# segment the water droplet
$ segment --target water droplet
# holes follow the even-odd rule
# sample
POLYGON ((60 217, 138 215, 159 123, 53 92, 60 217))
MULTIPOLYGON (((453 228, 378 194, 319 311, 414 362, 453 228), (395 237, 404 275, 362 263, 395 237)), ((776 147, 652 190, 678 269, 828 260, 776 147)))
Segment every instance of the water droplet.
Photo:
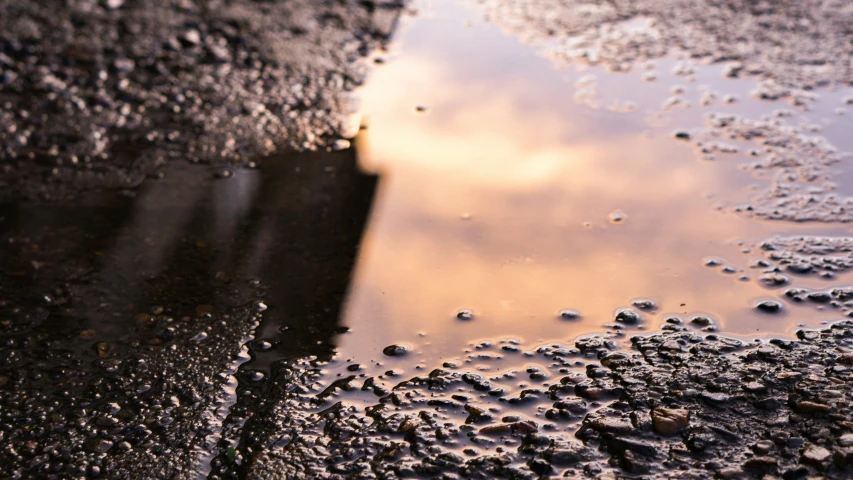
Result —
POLYGON ((561 318, 565 320, 575 320, 580 319, 581 315, 579 311, 571 309, 564 309, 559 312, 561 318))
POLYGON ((260 301, 262 302, 258 302, 257 306, 257 310, 260 312, 266 311, 268 307, 264 302, 260 301))
POLYGON ((190 340, 194 343, 199 343, 204 340, 208 338, 208 334, 205 332, 200 332, 190 340))
POLYGON ((464 309, 462 310, 461 310, 457 313, 456 318, 460 320, 467 320, 465 321, 472 320, 474 317, 474 313, 470 310, 464 309))
POLYGON ((415 111, 419 113, 424 113, 428 111, 429 109, 429 107, 425 105, 419 105, 415 107, 415 111))
POLYGON ((254 371, 249 374, 249 379, 256 382, 262 380, 265 376, 263 372, 259 371, 254 371))
POLYGON ((336 151, 344 150, 350 148, 351 144, 349 140, 343 139, 337 139, 332 145, 332 149, 336 151))

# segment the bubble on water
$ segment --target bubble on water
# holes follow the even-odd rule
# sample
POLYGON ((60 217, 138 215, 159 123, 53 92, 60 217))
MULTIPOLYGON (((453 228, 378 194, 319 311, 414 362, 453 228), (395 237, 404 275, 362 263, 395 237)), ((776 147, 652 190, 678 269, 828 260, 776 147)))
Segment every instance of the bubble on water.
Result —
POLYGON ((272 345, 270 342, 263 340, 259 340, 261 341, 256 342, 256 347, 261 350, 266 350, 271 349, 272 345))
POLYGON ((262 380, 265 376, 263 372, 259 371, 252 371, 249 375, 249 379, 256 382, 262 380))
POLYGON ((459 311, 456 315, 456 319, 468 321, 473 319, 474 317, 474 313, 472 310, 464 309, 459 311))
POLYGON ((472 217, 470 213, 463 213, 461 214, 460 215, 460 219, 465 220, 470 220, 472 217))
POLYGON ((262 301, 257 303, 257 310, 260 312, 267 310, 268 306, 263 302, 262 301))
POLYGON ((686 141, 691 139, 691 136, 689 132, 685 130, 679 130, 674 132, 673 133, 673 137, 676 139, 680 140, 684 140, 686 141))
POLYGON ((429 111, 430 109, 430 107, 426 105, 418 105, 415 107, 415 111, 419 113, 425 113, 429 111))
POLYGON ((614 224, 618 224, 624 222, 627 217, 625 213, 620 210, 616 210, 608 215, 608 220, 614 224))
POLYGON ((577 320, 582 316, 578 310, 570 309, 564 309, 559 312, 560 318, 567 320, 577 320))

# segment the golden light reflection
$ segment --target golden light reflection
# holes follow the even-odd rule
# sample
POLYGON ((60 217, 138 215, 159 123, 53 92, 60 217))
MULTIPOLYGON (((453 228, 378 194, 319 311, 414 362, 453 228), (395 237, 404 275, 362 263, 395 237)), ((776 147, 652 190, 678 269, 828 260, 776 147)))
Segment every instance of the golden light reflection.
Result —
MULTIPOLYGON (((422 361, 456 354, 470 341, 481 338, 520 337, 530 342, 570 339, 584 333, 602 331, 603 324, 612 322, 614 310, 639 297, 654 298, 662 307, 645 325, 656 330, 667 312, 688 317, 692 311, 713 314, 726 332, 756 336, 789 331, 796 322, 807 319, 812 324, 833 315, 790 309, 783 318, 757 315, 751 308, 756 298, 776 295, 753 280, 738 280, 743 274, 755 275, 745 265, 760 252, 742 252, 750 244, 780 231, 803 232, 803 226, 760 222, 717 211, 705 195, 726 190, 735 165, 697 162, 690 149, 669 139, 668 132, 648 131, 642 114, 594 111, 573 103, 570 87, 543 59, 527 56, 526 48, 488 28, 466 28, 460 19, 437 18, 422 21, 403 34, 401 55, 376 71, 364 95, 364 109, 369 112, 368 143, 362 154, 364 168, 383 174, 372 217, 361 251, 343 320, 353 331, 340 339, 342 353, 369 358, 384 346, 398 341, 415 346, 422 361), (701 265, 703 256, 720 256, 743 272, 728 275, 701 265), (569 323, 556 318, 562 308, 579 309, 583 320, 569 323), (453 317, 459 309, 473 309, 476 318, 466 323, 453 317), (618 225, 608 222, 608 214, 620 208, 628 217, 618 225), (513 66, 513 75, 492 75, 495 63, 513 66), (501 49, 502 56, 484 60, 483 46, 501 49), (429 105, 426 113, 416 113, 415 105, 429 105)), ((642 81, 626 77, 624 89, 642 81)))

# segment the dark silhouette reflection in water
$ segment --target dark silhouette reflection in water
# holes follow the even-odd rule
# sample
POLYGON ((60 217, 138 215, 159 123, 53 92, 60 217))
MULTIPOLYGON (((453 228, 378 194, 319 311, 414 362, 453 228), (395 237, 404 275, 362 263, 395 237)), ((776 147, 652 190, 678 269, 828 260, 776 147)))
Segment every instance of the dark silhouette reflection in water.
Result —
POLYGON ((184 165, 171 168, 162 179, 148 183, 135 192, 94 193, 71 205, 3 205, 0 210, 4 254, 0 260, 4 314, 12 315, 3 335, 38 333, 63 338, 80 330, 93 330, 114 339, 129 335, 124 323, 136 314, 162 309, 174 316, 193 316, 251 300, 260 295, 270 305, 257 335, 275 343, 275 358, 312 355, 327 356, 333 351, 330 339, 338 324, 338 315, 373 196, 377 177, 358 172, 355 148, 339 152, 303 153, 267 159, 262 169, 203 171, 207 167, 184 165))
MULTIPOLYGON (((331 358, 334 336, 340 332, 339 315, 378 178, 360 173, 355 148, 334 152, 296 153, 265 159, 260 169, 219 169, 187 164, 170 166, 162 178, 148 181, 137 190, 93 193, 66 205, 0 205, 0 388, 70 412, 115 403, 123 405, 138 394, 122 386, 128 376, 143 376, 134 366, 149 363, 146 371, 157 372, 158 352, 169 349, 183 355, 187 370, 199 369, 201 382, 230 371, 248 336, 255 336, 248 349, 252 358, 237 375, 241 392, 252 390, 234 407, 237 412, 253 411, 266 383, 256 379, 275 373, 273 362, 306 357, 331 358), (202 358, 192 358, 197 343, 214 346, 202 358), (258 326, 253 305, 261 299, 262 320, 258 326)), ((140 378, 157 395, 191 398, 190 404, 201 405, 220 394, 212 385, 182 385, 188 378, 140 378)), ((167 450, 189 452, 188 444, 209 451, 202 441, 206 434, 190 433, 196 440, 174 441, 174 432, 192 431, 192 423, 152 433, 167 450)), ((224 416, 229 404, 219 402, 213 415, 224 416)))

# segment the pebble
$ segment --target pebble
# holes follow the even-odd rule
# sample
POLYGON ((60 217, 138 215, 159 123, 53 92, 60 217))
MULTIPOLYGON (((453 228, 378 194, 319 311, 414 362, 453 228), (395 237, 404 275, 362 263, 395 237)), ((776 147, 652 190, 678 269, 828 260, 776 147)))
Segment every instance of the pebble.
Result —
POLYGON ((404 355, 408 352, 408 348, 403 345, 391 345, 383 348, 383 354, 390 357, 399 357, 404 355))
POLYGON ((821 464, 827 461, 831 455, 830 451, 823 447, 815 445, 809 445, 804 450, 801 456, 801 461, 804 463, 817 464, 821 464))

